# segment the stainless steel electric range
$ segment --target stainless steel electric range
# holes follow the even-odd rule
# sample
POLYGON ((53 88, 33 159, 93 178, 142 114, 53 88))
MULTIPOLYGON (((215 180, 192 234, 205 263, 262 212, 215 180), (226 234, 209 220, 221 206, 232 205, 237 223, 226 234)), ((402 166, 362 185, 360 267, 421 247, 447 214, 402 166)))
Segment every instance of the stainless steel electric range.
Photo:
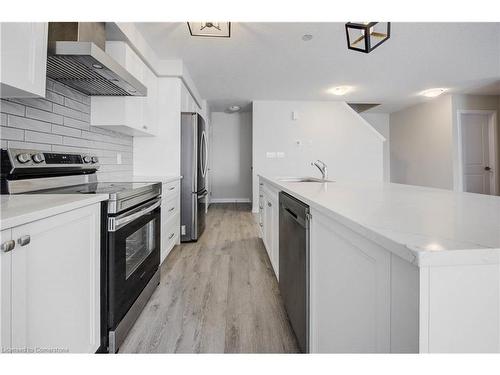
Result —
POLYGON ((160 224, 161 183, 147 183, 99 182, 96 173, 99 168, 99 159, 94 155, 79 153, 61 153, 20 149, 1 150, 1 194, 109 194, 109 200, 101 205, 101 343, 100 352, 116 352, 159 282, 160 244, 161 222, 160 224))

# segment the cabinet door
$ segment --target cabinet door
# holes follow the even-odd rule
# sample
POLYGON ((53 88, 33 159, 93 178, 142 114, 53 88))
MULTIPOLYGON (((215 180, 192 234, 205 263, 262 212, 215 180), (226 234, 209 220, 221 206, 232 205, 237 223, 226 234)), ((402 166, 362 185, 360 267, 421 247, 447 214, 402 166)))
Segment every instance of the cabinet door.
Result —
MULTIPOLYGON (((7 252, 0 250, 0 300, 1 304, 0 309, 0 347, 2 352, 8 352, 11 347, 11 259, 12 251, 7 251, 7 252)), ((12 239, 10 230, 11 229, 0 231, 0 244, 5 244, 12 239)))
POLYGON ((268 255, 272 263, 273 235, 273 223, 272 202, 266 194, 265 198, 266 197, 264 205, 266 221, 265 230, 264 237, 265 235, 265 242, 268 255))
POLYGON ((156 134, 158 126, 158 79, 156 75, 143 63, 144 69, 144 79, 143 81, 146 86, 148 90, 148 94, 145 99, 144 108, 144 130, 151 134, 156 134))
POLYGON ((47 23, 34 23, 4 22, 0 24, 1 43, 1 72, 0 76, 1 86, 1 95, 3 98, 14 97, 45 97, 46 79, 47 41, 47 23))
POLYGON ((279 205, 278 201, 273 198, 271 201, 272 205, 271 209, 272 215, 272 230, 271 228, 272 236, 272 245, 271 260, 275 274, 279 281, 279 205))
POLYGON ((147 66, 139 56, 129 47, 127 43, 119 41, 108 41, 106 44, 106 52, 147 87, 148 92, 146 97, 113 97, 91 96, 91 125, 94 126, 108 129, 133 136, 153 136, 156 134, 158 117, 158 80, 156 76, 147 66))
POLYGON ((100 344, 100 205, 96 204, 14 228, 12 232, 12 238, 18 240, 24 236, 30 236, 30 242, 22 247, 19 243, 12 254, 12 347, 35 351, 42 349, 69 352, 94 353, 100 344))
POLYGON ((324 216, 318 211, 312 210, 310 245, 310 299, 311 353, 361 353, 390 352, 390 253, 339 223, 324 216))

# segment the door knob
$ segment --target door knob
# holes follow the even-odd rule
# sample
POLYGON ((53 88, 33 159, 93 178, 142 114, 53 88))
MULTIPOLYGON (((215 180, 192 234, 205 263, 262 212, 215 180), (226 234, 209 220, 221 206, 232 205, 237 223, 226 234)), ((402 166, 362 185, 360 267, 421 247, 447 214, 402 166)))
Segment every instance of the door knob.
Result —
POLYGON ((483 169, 486 171, 490 171, 491 169, 491 167, 487 166, 483 169))

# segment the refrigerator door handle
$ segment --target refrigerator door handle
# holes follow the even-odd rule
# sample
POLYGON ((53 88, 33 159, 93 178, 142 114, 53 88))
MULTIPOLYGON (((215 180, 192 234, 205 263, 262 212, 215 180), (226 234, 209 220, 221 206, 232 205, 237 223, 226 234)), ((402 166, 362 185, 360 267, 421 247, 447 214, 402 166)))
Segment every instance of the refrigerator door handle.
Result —
POLYGON ((197 169, 198 147, 197 143, 198 141, 198 136, 197 115, 193 114, 192 117, 193 139, 193 147, 192 154, 193 152, 192 163, 192 192, 196 192, 197 191, 198 183, 197 179, 198 175, 197 169))
POLYGON ((206 176, 208 161, 208 151, 206 135, 205 131, 203 131, 201 137, 201 145, 200 145, 204 152, 200 152, 200 164, 202 167, 202 177, 205 178, 206 176), (204 160, 202 160, 203 155, 204 156, 204 160))

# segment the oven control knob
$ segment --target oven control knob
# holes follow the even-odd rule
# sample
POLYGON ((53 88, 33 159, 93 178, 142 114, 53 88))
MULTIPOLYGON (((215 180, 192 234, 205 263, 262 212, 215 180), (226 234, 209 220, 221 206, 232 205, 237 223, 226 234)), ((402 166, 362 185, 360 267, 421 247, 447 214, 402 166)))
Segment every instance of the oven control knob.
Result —
POLYGON ((17 160, 21 163, 23 164, 26 163, 31 160, 30 154, 26 153, 22 153, 17 155, 17 160))
POLYGON ((34 155, 33 154, 32 158, 35 163, 40 163, 44 161, 45 160, 44 157, 43 153, 38 153, 34 155))
POLYGON ((94 155, 91 159, 92 163, 98 163, 98 158, 95 156, 94 155))
POLYGON ((83 159, 84 163, 90 163, 91 161, 91 157, 89 156, 84 156, 83 159))

